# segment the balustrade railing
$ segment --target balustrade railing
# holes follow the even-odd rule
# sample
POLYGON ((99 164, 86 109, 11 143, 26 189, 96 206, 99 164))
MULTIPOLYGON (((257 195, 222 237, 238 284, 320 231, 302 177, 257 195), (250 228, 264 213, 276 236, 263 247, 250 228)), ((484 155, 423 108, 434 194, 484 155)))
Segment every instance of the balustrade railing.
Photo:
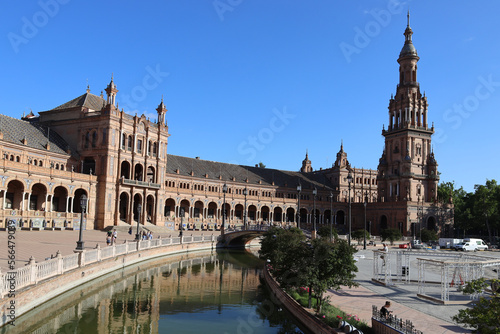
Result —
POLYGON ((63 256, 58 252, 55 257, 37 263, 32 256, 27 265, 5 273, 0 272, 0 298, 4 298, 8 294, 11 287, 18 291, 28 286, 35 285, 39 282, 48 278, 56 276, 75 269, 81 267, 120 255, 158 247, 163 247, 185 243, 190 243, 197 242, 201 243, 216 242, 215 237, 211 235, 207 236, 184 236, 182 242, 180 237, 160 238, 157 239, 128 242, 121 244, 115 244, 101 249, 98 245, 95 249, 86 250, 76 253, 63 256))
MULTIPOLYGON (((380 322, 384 325, 395 330, 394 333, 413 334, 423 334, 423 332, 415 328, 413 324, 410 320, 406 320, 399 318, 395 315, 389 314, 387 318, 382 316, 377 306, 372 305, 372 318, 380 322)), ((384 331, 384 333, 391 333, 388 331, 384 331)))

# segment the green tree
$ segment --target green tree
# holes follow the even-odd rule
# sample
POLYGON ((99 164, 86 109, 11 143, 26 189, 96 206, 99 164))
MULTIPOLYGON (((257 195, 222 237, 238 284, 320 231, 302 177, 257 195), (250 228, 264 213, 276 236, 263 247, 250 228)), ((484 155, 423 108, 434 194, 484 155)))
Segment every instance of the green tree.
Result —
POLYGON ((263 162, 259 162, 258 167, 261 168, 266 168, 266 166, 263 162))
POLYGON ((307 265, 304 254, 303 244, 306 242, 306 237, 301 230, 296 228, 286 229, 272 227, 264 234, 261 243, 261 248, 258 255, 264 260, 268 260, 271 266, 271 272, 275 278, 283 288, 300 286, 305 281, 304 277, 305 273, 301 269, 307 265))
POLYGON ((317 234, 322 238, 324 238, 330 240, 330 234, 332 231, 332 239, 334 240, 338 238, 338 233, 336 229, 330 225, 323 225, 318 229, 317 234))
POLYGON ((473 215, 477 225, 480 226, 486 227, 488 235, 489 241, 493 243, 492 234, 492 229, 498 229, 499 213, 499 199, 500 187, 495 180, 487 180, 485 185, 475 185, 475 191, 473 201, 473 215))
POLYGON ((310 291, 314 291, 317 302, 317 313, 321 312, 321 308, 325 299, 323 296, 327 289, 339 290, 341 286, 357 286, 357 283, 354 282, 355 274, 358 270, 353 256, 356 251, 352 246, 349 246, 346 240, 338 239, 331 243, 326 239, 316 239, 311 242, 312 248, 312 257, 307 279, 309 283, 310 291))
POLYGON ((364 240, 364 235, 366 238, 366 240, 368 240, 370 239, 370 235, 369 232, 363 229, 360 229, 352 232, 352 237, 353 239, 358 241, 358 243, 364 240))
POLYGON ((357 269, 353 256, 355 249, 347 244, 345 240, 336 239, 333 243, 327 238, 319 238, 311 241, 307 239, 300 229, 293 228, 289 230, 278 228, 271 228, 264 235, 261 241, 260 257, 269 261, 271 273, 284 289, 290 288, 309 287, 310 294, 308 302, 311 306, 312 292, 314 290, 319 312, 322 305, 324 292, 328 289, 338 289, 342 286, 356 286, 354 280, 357 269))
POLYGON ((399 229, 390 228, 388 229, 384 229, 381 231, 381 235, 382 241, 389 240, 392 246, 394 243, 394 241, 399 240, 401 239, 402 235, 399 229))
POLYGON ((436 232, 434 230, 422 229, 421 234, 421 241, 425 242, 434 241, 438 240, 438 236, 436 232))
MULTIPOLYGON (((459 310, 459 313, 453 317, 453 320, 458 323, 466 326, 472 328, 474 333, 489 334, 500 334, 500 292, 498 288, 500 284, 500 280, 497 279, 490 282, 492 289, 492 297, 480 297, 473 307, 466 309, 459 310)), ((488 285, 484 278, 469 282, 464 289, 464 294, 473 294, 483 292, 488 285)))

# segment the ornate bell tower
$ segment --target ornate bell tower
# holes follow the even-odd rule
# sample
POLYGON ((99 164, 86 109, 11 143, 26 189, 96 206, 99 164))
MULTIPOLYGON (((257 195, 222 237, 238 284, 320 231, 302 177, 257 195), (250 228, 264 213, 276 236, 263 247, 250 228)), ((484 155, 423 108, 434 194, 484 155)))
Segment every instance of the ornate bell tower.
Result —
POLYGON ((434 127, 428 127, 428 105, 426 96, 421 94, 419 84, 417 80, 417 63, 419 59, 416 49, 412 42, 412 30, 410 26, 410 17, 408 12, 408 22, 404 33, 405 42, 398 59, 399 66, 399 83, 397 87, 395 96, 391 96, 389 104, 389 121, 387 129, 382 129, 382 134, 385 138, 385 146, 382 156, 379 161, 378 172, 378 193, 379 201, 389 202, 398 201, 416 201, 433 202, 436 197, 439 177, 437 173, 437 164, 431 146, 431 137, 434 132, 434 127))

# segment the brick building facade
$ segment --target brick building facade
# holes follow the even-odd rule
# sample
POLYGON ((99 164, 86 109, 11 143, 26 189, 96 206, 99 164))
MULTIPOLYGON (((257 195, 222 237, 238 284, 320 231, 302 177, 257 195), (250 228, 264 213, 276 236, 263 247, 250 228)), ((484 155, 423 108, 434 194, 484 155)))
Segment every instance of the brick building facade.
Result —
POLYGON ((112 78, 106 89, 106 98, 92 94, 89 89, 82 95, 53 109, 26 116, 19 120, 0 114, 0 144, 2 176, 0 186, 0 226, 5 227, 7 221, 12 220, 20 226, 46 228, 77 227, 81 210, 79 200, 84 193, 89 199, 86 217, 86 228, 102 229, 110 226, 138 224, 162 226, 174 230, 182 224, 188 229, 218 229, 222 221, 222 212, 226 212, 228 227, 247 223, 297 224, 312 227, 316 216, 317 225, 334 223, 340 231, 347 231, 350 196, 352 230, 363 228, 366 214, 367 229, 375 235, 385 228, 398 228, 407 236, 414 235, 419 226, 449 234, 452 220, 452 205, 439 205, 436 200, 438 179, 437 164, 431 148, 431 138, 435 128, 428 126, 427 98, 421 94, 416 74, 419 57, 412 42, 412 31, 408 23, 405 33, 405 42, 398 59, 400 66, 400 79, 396 92, 389 101, 389 125, 381 131, 385 139, 385 147, 376 170, 352 168, 342 144, 333 167, 314 171, 307 154, 298 172, 229 164, 167 154, 169 133, 166 119, 167 110, 162 99, 157 109, 157 118, 154 122, 142 115, 133 116, 118 108, 116 101, 118 90, 112 78), (224 211, 224 185, 226 206, 224 211))

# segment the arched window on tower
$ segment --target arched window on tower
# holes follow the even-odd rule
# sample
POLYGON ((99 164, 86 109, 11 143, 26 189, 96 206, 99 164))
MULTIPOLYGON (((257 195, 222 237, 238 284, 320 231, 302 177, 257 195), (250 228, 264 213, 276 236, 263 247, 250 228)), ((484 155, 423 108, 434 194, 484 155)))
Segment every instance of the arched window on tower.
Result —
POLYGON ((124 151, 126 146, 126 141, 127 141, 126 139, 127 137, 125 133, 122 134, 121 145, 121 147, 124 151))

